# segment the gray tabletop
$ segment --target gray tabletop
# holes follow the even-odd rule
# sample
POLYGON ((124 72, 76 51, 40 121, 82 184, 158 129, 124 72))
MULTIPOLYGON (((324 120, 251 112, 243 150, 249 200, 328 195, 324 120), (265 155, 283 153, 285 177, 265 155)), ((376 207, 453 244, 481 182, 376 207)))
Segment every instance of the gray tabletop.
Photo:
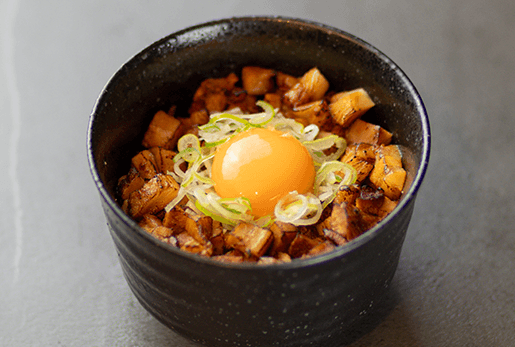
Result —
POLYGON ((86 134, 90 111, 102 87, 121 64, 153 41, 182 28, 205 21, 238 15, 270 14, 305 18, 329 24, 361 37, 388 55, 410 76, 425 101, 432 128, 432 156, 426 179, 420 192, 391 291, 376 318, 350 346, 515 346, 515 136, 515 2, 510 0, 384 1, 211 1, 116 1, 0 0, 0 8, 0 254, 0 346, 196 346, 161 325, 139 305, 124 279, 89 170, 86 155, 86 134))

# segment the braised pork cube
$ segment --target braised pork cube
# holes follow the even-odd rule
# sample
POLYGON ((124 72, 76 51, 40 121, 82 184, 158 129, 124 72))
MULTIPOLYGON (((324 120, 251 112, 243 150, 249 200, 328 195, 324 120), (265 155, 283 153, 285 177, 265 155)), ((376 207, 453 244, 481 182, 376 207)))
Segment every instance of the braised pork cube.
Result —
POLYGON ((202 244, 208 243, 212 236, 213 221, 211 217, 203 215, 198 215, 194 216, 187 216, 185 228, 187 233, 191 235, 195 240, 202 244))
POLYGON ((357 145, 351 145, 347 147, 344 154, 339 161, 346 163, 350 165, 356 170, 357 174, 356 183, 361 183, 368 177, 370 173, 373 169, 376 158, 376 154, 373 146, 365 143, 361 143, 357 145))
POLYGON ((247 66, 242 69, 241 77, 243 89, 250 95, 263 95, 273 90, 274 86, 274 81, 275 71, 271 69, 253 66, 247 66))
POLYGON ((275 257, 280 261, 284 263, 285 262, 291 262, 292 258, 291 257, 288 253, 283 252, 279 252, 275 257))
POLYGON ((179 189, 178 183, 170 175, 158 174, 144 184, 140 189, 135 191, 130 194, 128 199, 124 203, 124 209, 129 215, 135 219, 139 219, 144 215, 148 213, 154 214, 160 211, 172 200, 176 197, 179 189))
POLYGON ((191 113, 189 118, 185 118, 185 120, 188 119, 190 123, 191 126, 196 125, 203 125, 209 122, 209 115, 206 110, 200 110, 195 112, 191 113))
POLYGON ((360 196, 356 199, 355 204, 357 208, 366 213, 378 216, 379 214, 385 198, 383 190, 379 188, 377 189, 367 186, 361 186, 360 196))
POLYGON ((325 237, 329 240, 333 242, 336 246, 342 246, 349 242, 348 241, 343 235, 337 232, 330 229, 324 228, 323 227, 323 232, 325 237))
POLYGON ((155 166, 159 172, 165 174, 169 172, 174 172, 174 163, 173 159, 177 153, 171 150, 159 147, 152 147, 149 151, 153 154, 154 158, 155 166))
POLYGON ((198 241, 192 236, 188 232, 184 232, 179 234, 175 237, 177 240, 177 245, 180 249, 191 253, 198 254, 209 257, 212 255, 212 246, 209 242, 207 243, 202 243, 198 241))
POLYGON ((292 224, 276 221, 270 226, 270 230, 273 234, 273 243, 271 247, 269 252, 272 256, 282 252, 287 252, 288 248, 295 237, 298 231, 296 226, 292 224))
POLYGON ((196 91, 193 98, 193 102, 189 110, 190 114, 205 108, 209 113, 216 112, 220 112, 225 110, 227 105, 227 96, 233 89, 239 79, 233 72, 224 78, 211 78, 204 80, 196 91))
POLYGON ((386 196, 392 200, 398 200, 402 193, 406 177, 406 171, 403 169, 401 160, 402 156, 400 151, 397 145, 390 145, 386 146, 381 146, 376 149, 376 159, 374 167, 371 172, 369 179, 376 187, 382 188, 386 196))
POLYGON ((329 217, 323 221, 323 227, 338 233, 348 241, 352 240, 363 233, 366 229, 365 224, 360 215, 360 211, 354 206, 346 203, 338 204, 333 204, 333 209, 330 217, 329 217))
POLYGON ((318 100, 309 103, 294 107, 287 116, 290 118, 294 118, 297 121, 305 125, 314 124, 320 128, 324 128, 328 123, 332 123, 332 117, 329 111, 327 103, 325 100, 318 100))
POLYGON ((398 200, 395 201, 390 199, 386 196, 385 195, 383 203, 380 208, 378 212, 378 217, 379 215, 380 219, 384 219, 387 215, 391 213, 398 204, 398 200))
POLYGON ((175 234, 178 234, 186 231, 186 224, 189 218, 185 211, 181 207, 176 205, 175 207, 166 213, 162 221, 163 225, 173 230, 175 234))
POLYGON ((151 214, 147 214, 142 217, 142 218, 138 223, 138 225, 149 233, 152 233, 153 229, 155 228, 163 225, 161 220, 157 217, 156 216, 151 214))
POLYGON ((235 87, 232 92, 228 97, 227 110, 231 110, 237 108, 238 108, 244 113, 248 113, 250 114, 260 112, 260 109, 256 106, 257 97, 248 93, 243 88, 235 87))
POLYGON ((335 244, 329 241, 325 241, 320 243, 314 247, 307 253, 302 256, 303 257, 311 257, 323 254, 331 251, 335 249, 335 244))
POLYGON ((131 161, 131 165, 138 171, 140 177, 147 181, 152 178, 158 173, 160 172, 157 166, 155 158, 153 154, 150 150, 143 150, 134 156, 131 161))
POLYGON ((299 83, 300 78, 285 73, 280 71, 276 71, 276 84, 278 89, 283 93, 291 89, 298 83, 299 83))
POLYGON ((340 188, 337 192, 334 200, 332 201, 336 204, 346 203, 350 204, 354 204, 356 199, 359 195, 360 191, 359 187, 356 183, 351 185, 345 186, 340 187, 340 188))
POLYGON ((132 192, 137 190, 141 188, 145 184, 145 180, 140 176, 138 171, 132 166, 128 174, 121 177, 118 182, 118 191, 122 200, 126 200, 132 192))
POLYGON ((283 93, 291 89, 298 83, 299 83, 300 78, 285 73, 280 71, 276 71, 276 82, 277 88, 283 92, 283 93))
POLYGON ((376 104, 374 103, 366 91, 362 87, 357 89, 338 93, 332 96, 330 100, 329 109, 334 120, 343 127, 347 127, 358 118, 359 118, 366 112, 376 104))
POLYGON ((282 105, 282 95, 279 93, 266 93, 263 98, 265 102, 269 103, 274 109, 281 109, 282 105))
POLYGON ((212 234, 210 240, 210 241, 213 246, 213 255, 221 255, 225 251, 225 247, 224 234, 222 225, 219 221, 213 220, 212 227, 212 234))
POLYGON ((162 225, 162 221, 156 216, 151 214, 145 214, 138 223, 139 226, 152 235, 158 239, 167 243, 175 245, 176 240, 173 236, 173 230, 162 225))
POLYGON ((291 243, 287 253, 293 258, 299 258, 308 253, 322 242, 320 239, 311 237, 302 233, 298 233, 294 239, 291 243))
POLYGON ((259 258, 258 263, 258 264, 262 265, 263 264, 272 264, 283 263, 287 263, 291 262, 292 259, 289 254, 283 252, 279 252, 274 256, 263 256, 259 258))
POLYGON ((153 235, 157 238, 161 240, 163 240, 171 237, 172 235, 173 237, 173 231, 169 228, 162 226, 158 226, 154 228, 151 233, 153 235))
POLYGON ((273 242, 273 236, 271 231, 267 229, 264 229, 252 224, 242 222, 235 227, 232 231, 228 232, 225 236, 225 242, 228 247, 239 250, 244 253, 247 257, 254 256, 258 258, 265 254, 273 242))
POLYGON ((147 148, 156 147, 161 147, 169 149, 173 149, 176 145, 178 140, 182 135, 181 126, 181 122, 172 115, 160 110, 155 114, 144 135, 142 145, 147 148))
POLYGON ((380 126, 364 121, 360 119, 356 119, 347 129, 345 133, 345 138, 348 144, 354 144, 365 143, 373 145, 386 145, 390 144, 392 138, 392 134, 380 126))
POLYGON ((284 100, 292 106, 296 106, 322 99, 329 88, 329 83, 317 67, 315 67, 308 71, 300 78, 299 82, 284 94, 284 100))
POLYGON ((223 262, 230 263, 241 263, 245 261, 245 257, 244 253, 238 250, 231 250, 224 254, 218 255, 213 256, 212 259, 223 262))
POLYGON ((182 126, 182 133, 187 134, 191 133, 198 136, 198 126, 206 124, 209 120, 209 115, 206 109, 201 109, 192 112, 189 117, 183 118, 179 118, 182 126))

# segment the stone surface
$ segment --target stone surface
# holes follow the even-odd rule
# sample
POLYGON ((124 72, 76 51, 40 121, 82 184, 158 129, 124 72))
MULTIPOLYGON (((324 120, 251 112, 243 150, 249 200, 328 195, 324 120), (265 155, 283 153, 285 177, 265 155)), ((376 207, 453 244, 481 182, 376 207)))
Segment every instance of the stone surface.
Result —
POLYGON ((391 1, 346 1, 306 2, 282 1, 252 2, 234 1, 206 2, 179 1, 169 2, 123 1, 64 1, 2 0, 0 6, 0 161, 1 200, 0 207, 0 346, 197 346, 162 326, 137 303, 123 277, 86 160, 86 133, 89 114, 102 87, 122 63, 150 43, 176 30, 209 20, 233 16, 268 14, 305 18, 336 26, 368 41, 393 59, 411 78, 425 101, 432 127, 432 157, 426 180, 421 190, 388 300, 350 346, 515 346, 515 205, 514 117, 515 100, 515 3, 501 0, 460 2, 456 0, 431 2, 391 1))

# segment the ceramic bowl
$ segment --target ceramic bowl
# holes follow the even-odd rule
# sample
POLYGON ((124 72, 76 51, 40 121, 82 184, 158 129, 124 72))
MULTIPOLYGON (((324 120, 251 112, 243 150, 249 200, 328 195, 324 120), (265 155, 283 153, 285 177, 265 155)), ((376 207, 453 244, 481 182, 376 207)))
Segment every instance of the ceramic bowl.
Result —
POLYGON ((141 305, 160 321, 178 333, 202 344, 213 346, 340 346, 345 339, 379 304, 386 294, 397 267, 401 250, 412 214, 416 197, 428 164, 430 145, 429 123, 424 105, 415 87, 399 67, 380 51, 357 37, 336 28, 305 20, 273 17, 247 17, 225 19, 198 25, 170 35, 152 44, 129 60, 111 78, 101 93, 93 110, 88 131, 88 152, 91 170, 126 280, 141 305), (299 76, 314 66, 318 67, 329 81, 333 91, 364 87, 372 96, 377 105, 366 114, 366 120, 383 126, 393 133, 393 141, 401 146, 408 175, 405 193, 397 208, 381 223, 346 245, 321 256, 276 265, 228 264, 189 254, 157 240, 141 229, 120 207, 115 197, 115 188, 118 178, 128 171, 131 157, 139 150, 143 134, 155 112, 174 104, 185 111, 197 86, 204 78, 225 76, 231 72, 239 72, 246 64, 268 67, 299 76))

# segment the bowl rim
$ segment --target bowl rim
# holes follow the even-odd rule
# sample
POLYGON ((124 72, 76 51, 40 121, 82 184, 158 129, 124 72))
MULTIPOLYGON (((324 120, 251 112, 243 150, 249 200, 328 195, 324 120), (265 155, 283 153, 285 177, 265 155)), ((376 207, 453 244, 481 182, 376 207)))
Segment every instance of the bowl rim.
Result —
POLYGON ((431 136, 429 120, 425 106, 419 93, 413 83, 400 67, 381 51, 369 43, 358 37, 341 29, 312 20, 285 16, 242 16, 240 17, 230 17, 208 21, 187 27, 167 35, 149 45, 135 54, 122 64, 114 74, 108 79, 96 100, 90 115, 87 133, 87 155, 90 169, 95 185, 103 199, 126 226, 132 231, 136 232, 153 245, 182 258, 208 266, 246 271, 250 270, 269 271, 273 269, 282 270, 297 269, 316 265, 337 259, 355 251, 379 235, 398 213, 406 207, 416 196, 421 186, 428 167, 431 148, 431 136), (389 66, 392 70, 404 83, 406 89, 415 101, 414 107, 419 115, 422 135, 422 150, 419 167, 408 191, 403 194, 403 198, 391 213, 376 225, 345 245, 323 254, 303 259, 298 259, 285 263, 259 264, 246 262, 242 263, 223 262, 184 251, 161 241, 146 232, 130 217, 126 214, 112 197, 101 180, 93 153, 93 129, 98 111, 108 94, 109 87, 120 77, 124 69, 135 63, 139 58, 160 45, 164 42, 169 42, 171 38, 175 37, 204 28, 222 24, 242 21, 279 22, 291 23, 301 26, 309 26, 317 30, 322 30, 329 34, 339 36, 356 43, 372 53, 389 66))

